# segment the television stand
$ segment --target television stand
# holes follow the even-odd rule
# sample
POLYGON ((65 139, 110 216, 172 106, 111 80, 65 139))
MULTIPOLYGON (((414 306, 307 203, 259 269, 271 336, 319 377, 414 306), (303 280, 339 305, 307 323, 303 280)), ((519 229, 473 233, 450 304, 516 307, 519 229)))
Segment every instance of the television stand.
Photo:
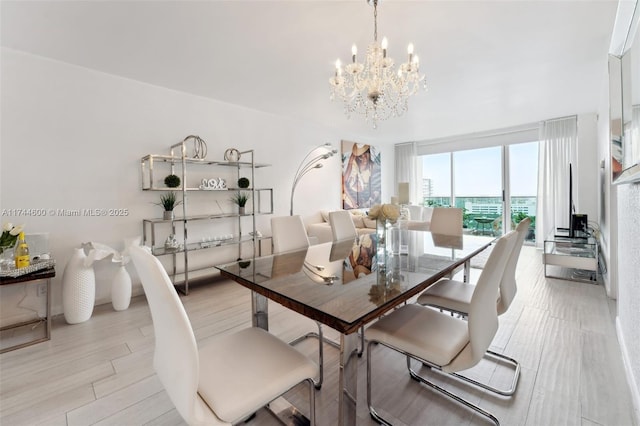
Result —
POLYGON ((556 228, 553 238, 567 238, 572 239, 589 240, 589 234, 583 231, 574 230, 572 235, 570 228, 556 228))
POLYGON ((599 249, 596 240, 592 237, 583 237, 573 238, 553 235, 544 241, 544 251, 543 258, 545 277, 550 278, 555 278, 597 284, 599 281, 599 249))

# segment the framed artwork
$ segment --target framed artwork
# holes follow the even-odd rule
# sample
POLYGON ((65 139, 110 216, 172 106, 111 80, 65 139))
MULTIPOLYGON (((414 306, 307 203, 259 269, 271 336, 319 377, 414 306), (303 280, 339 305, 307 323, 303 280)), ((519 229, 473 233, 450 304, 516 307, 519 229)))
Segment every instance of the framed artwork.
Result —
POLYGON ((376 204, 381 204, 381 171, 380 152, 376 147, 369 145, 346 141, 342 141, 342 207, 346 210, 353 209, 368 208, 376 204))

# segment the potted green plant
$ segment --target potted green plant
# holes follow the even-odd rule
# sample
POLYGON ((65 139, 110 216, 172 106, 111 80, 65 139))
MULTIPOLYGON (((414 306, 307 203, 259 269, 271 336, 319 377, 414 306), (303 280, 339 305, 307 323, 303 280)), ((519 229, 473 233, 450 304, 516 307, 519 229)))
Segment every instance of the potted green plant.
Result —
POLYGON ((168 220, 173 220, 174 216, 173 209, 181 203, 181 201, 177 200, 176 196, 174 192, 168 192, 160 196, 160 202, 155 204, 162 206, 164 209, 163 219, 168 220))
POLYGON ((250 180, 249 179, 245 177, 240 177, 237 182, 240 189, 241 188, 248 188, 250 184, 250 180))
POLYGON ((239 214, 245 214, 245 207, 248 200, 248 196, 245 192, 239 191, 235 193, 231 199, 231 201, 239 206, 239 214))
POLYGON ((178 176, 174 174, 169 174, 171 175, 166 176, 164 180, 165 185, 170 188, 176 188, 180 186, 181 180, 178 176))

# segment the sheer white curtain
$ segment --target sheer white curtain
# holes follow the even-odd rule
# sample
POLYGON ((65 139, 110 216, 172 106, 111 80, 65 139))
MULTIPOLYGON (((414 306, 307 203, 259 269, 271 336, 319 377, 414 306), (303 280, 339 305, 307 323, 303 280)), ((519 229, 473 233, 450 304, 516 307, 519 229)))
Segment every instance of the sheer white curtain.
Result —
POLYGON ((571 163, 573 178, 573 203, 577 204, 577 196, 576 185, 578 173, 577 154, 577 116, 544 121, 540 128, 537 213, 536 218, 536 245, 541 248, 545 238, 552 234, 557 227, 569 227, 570 214, 569 203, 569 168, 571 163))
POLYGON ((394 188, 397 195, 398 185, 399 182, 409 182, 409 199, 412 204, 416 204, 419 199, 418 197, 418 193, 421 187, 419 180, 417 164, 416 144, 413 142, 410 143, 396 144, 394 156, 395 158, 395 175, 394 188))

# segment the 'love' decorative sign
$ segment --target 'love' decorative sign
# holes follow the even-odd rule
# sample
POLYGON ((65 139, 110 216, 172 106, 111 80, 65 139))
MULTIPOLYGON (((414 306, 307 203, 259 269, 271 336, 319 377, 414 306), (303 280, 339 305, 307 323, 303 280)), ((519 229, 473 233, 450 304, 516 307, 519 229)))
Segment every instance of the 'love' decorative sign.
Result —
POLYGON ((209 179, 203 178, 198 189, 203 190, 227 190, 226 181, 222 178, 215 178, 209 179))

